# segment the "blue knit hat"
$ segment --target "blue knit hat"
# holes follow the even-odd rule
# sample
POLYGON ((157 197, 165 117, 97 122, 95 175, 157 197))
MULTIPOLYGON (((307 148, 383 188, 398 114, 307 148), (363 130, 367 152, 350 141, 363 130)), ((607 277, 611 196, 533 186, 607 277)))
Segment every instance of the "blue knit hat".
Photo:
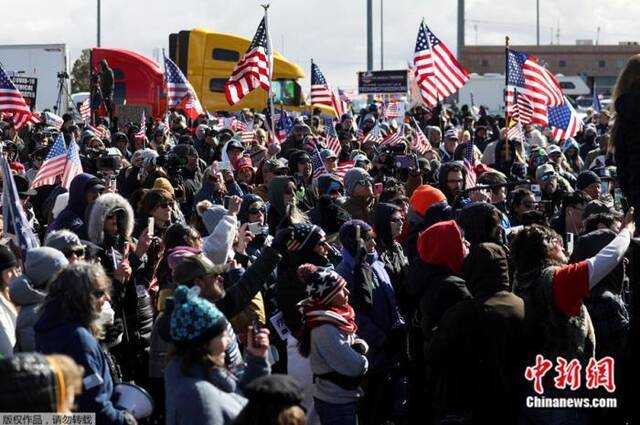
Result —
POLYGON ((199 292, 195 287, 191 289, 183 285, 179 285, 174 291, 173 296, 175 303, 175 307, 171 317, 171 325, 170 332, 173 342, 180 343, 192 343, 205 342, 218 335, 226 329, 227 325, 227 321, 223 314, 215 305, 204 299, 198 296, 199 292))

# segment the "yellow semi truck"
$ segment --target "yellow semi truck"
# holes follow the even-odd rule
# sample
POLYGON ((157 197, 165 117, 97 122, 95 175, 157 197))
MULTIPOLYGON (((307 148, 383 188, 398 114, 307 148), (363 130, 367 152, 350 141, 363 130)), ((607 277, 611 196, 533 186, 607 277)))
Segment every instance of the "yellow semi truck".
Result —
MULTIPOLYGON (((260 87, 247 95, 239 102, 231 107, 227 102, 224 91, 224 86, 235 66, 249 47, 251 40, 237 35, 205 31, 201 28, 188 31, 182 31, 169 35, 169 56, 179 66, 190 82, 204 107, 210 112, 221 111, 238 111, 244 108, 251 108, 261 111, 267 106, 268 93, 260 87)), ((289 61, 274 50, 274 63, 272 79, 272 90, 274 97, 274 105, 283 105, 287 111, 311 111, 311 106, 306 102, 299 80, 305 76, 301 66, 289 61)), ((322 106, 322 112, 328 116, 334 116, 333 108, 322 106)))

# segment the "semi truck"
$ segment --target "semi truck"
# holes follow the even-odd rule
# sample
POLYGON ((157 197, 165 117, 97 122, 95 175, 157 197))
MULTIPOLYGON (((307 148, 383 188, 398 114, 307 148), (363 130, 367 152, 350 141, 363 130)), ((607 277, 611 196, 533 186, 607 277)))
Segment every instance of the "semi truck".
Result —
POLYGON ((47 109, 60 114, 66 112, 69 107, 69 91, 70 85, 69 74, 68 51, 66 44, 26 44, 22 45, 0 45, 0 64, 14 82, 25 98, 33 110, 40 111, 47 109))

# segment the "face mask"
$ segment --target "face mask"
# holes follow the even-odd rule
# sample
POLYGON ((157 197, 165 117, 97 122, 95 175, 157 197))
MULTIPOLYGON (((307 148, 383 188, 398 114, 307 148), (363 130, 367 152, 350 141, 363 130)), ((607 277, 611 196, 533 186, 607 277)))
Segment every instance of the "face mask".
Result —
POLYGON ((103 327, 106 325, 110 325, 114 323, 115 312, 108 301, 105 301, 102 306, 99 316, 97 320, 100 326, 103 327))

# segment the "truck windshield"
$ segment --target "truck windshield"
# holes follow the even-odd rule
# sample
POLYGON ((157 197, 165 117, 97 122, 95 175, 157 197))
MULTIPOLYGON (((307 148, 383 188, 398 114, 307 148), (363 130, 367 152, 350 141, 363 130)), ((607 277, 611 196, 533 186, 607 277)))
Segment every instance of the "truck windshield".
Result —
POLYGON ((274 95, 274 103, 292 106, 297 106, 301 105, 301 89, 299 84, 296 80, 288 79, 283 80, 274 80, 272 83, 272 91, 274 95))

